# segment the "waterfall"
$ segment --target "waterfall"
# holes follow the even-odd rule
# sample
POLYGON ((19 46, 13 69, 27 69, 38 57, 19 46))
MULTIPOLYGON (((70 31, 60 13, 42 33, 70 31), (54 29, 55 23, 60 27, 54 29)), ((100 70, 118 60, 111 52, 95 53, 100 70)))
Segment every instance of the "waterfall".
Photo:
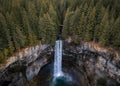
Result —
POLYGON ((54 61, 54 75, 53 73, 54 77, 57 77, 62 76, 62 40, 57 40, 55 44, 55 48, 54 61))

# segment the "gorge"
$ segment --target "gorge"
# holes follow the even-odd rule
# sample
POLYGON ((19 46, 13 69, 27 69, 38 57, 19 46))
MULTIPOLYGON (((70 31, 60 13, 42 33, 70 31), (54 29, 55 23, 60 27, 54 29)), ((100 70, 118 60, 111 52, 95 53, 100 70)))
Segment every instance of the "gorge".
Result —
MULTIPOLYGON (((63 71, 67 76, 67 72, 73 79, 75 81, 69 84, 75 84, 72 86, 93 86, 98 84, 102 84, 102 86, 106 86, 106 84, 109 86, 119 86, 120 80, 120 69, 119 64, 120 58, 119 60, 119 55, 112 55, 111 53, 104 49, 101 50, 97 48, 91 44, 85 43, 78 46, 74 46, 69 43, 68 43, 65 41, 63 41, 64 45, 63 46, 63 60, 62 58, 63 64, 63 71)), ((29 85, 30 86, 38 86, 43 85, 41 86, 46 86, 50 85, 51 81, 53 80, 53 76, 52 74, 54 69, 53 68, 53 56, 54 54, 53 47, 52 47, 48 45, 42 45, 39 49, 42 51, 38 51, 36 55, 33 53, 22 61, 23 57, 20 59, 21 65, 22 63, 21 67, 25 67, 24 69, 20 69, 16 71, 15 67, 20 67, 19 61, 16 60, 15 62, 10 64, 8 67, 3 70, 5 72, 1 72, 0 75, 2 75, 0 79, 1 79, 0 82, 1 86, 3 86, 4 82, 6 83, 6 81, 10 81, 9 85, 12 86, 12 85, 23 86, 29 85), (14 65, 17 63, 18 63, 18 65, 14 65), (11 69, 15 71, 13 71, 9 70, 11 69), (37 54, 37 58, 36 56, 37 54)), ((37 47, 35 49, 34 47, 32 52, 36 51, 37 47)), ((63 82, 61 82, 64 84, 67 84, 63 82)))
POLYGON ((0 0, 0 86, 120 86, 120 0, 0 0))

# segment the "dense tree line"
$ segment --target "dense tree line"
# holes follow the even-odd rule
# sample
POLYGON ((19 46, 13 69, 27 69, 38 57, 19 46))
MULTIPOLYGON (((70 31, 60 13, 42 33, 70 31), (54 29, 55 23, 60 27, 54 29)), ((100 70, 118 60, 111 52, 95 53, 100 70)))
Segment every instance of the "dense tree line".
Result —
POLYGON ((20 49, 25 47, 28 46, 36 45, 38 43, 38 39, 42 37, 42 42, 47 43, 53 44, 56 39, 57 33, 58 33, 59 25, 63 25, 63 39, 67 37, 67 36, 71 36, 74 40, 75 43, 78 43, 82 41, 94 41, 106 46, 111 46, 115 47, 120 48, 120 0, 0 0, 0 62, 1 62, 6 58, 12 55, 15 51, 19 51, 20 49))

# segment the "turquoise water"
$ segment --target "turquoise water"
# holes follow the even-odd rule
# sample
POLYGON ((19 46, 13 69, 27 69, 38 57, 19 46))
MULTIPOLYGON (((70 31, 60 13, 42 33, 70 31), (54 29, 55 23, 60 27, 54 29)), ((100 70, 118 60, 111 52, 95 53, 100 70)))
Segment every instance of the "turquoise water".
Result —
POLYGON ((75 66, 73 70, 72 67, 70 64, 70 62, 68 66, 66 65, 64 65, 68 62, 64 62, 65 64, 63 64, 63 71, 64 75, 61 77, 57 77, 56 80, 53 76, 53 68, 52 70, 53 66, 53 63, 51 63, 47 65, 42 68, 41 69, 41 70, 38 75, 37 77, 38 81, 37 79, 36 82, 38 85, 36 86, 87 86, 85 83, 84 85, 85 81, 84 77, 82 73, 82 71, 81 73, 78 69, 77 70, 75 66))
POLYGON ((51 84, 49 85, 52 86, 68 86, 68 82, 67 82, 66 78, 62 77, 59 77, 55 79, 54 78, 51 84))

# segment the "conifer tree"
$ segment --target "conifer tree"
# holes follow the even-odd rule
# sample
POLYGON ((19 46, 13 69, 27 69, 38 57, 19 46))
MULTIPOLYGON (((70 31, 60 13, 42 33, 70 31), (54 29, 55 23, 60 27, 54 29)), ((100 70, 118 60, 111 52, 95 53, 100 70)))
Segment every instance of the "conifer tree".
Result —
POLYGON ((71 12, 69 9, 69 7, 66 12, 65 17, 63 24, 63 33, 62 33, 64 38, 65 37, 68 35, 70 35, 70 25, 71 17, 73 16, 74 12, 71 12))
POLYGON ((105 10, 106 9, 102 6, 100 9, 101 3, 99 1, 96 8, 96 14, 95 19, 96 17, 95 24, 94 37, 94 41, 97 42, 100 40, 101 33, 103 32, 103 28, 101 26, 101 22, 103 18, 105 10))
POLYGON ((114 46, 119 47, 120 49, 120 15, 115 22, 114 27, 113 25, 114 30, 112 32, 113 36, 114 34, 112 42, 114 46))
POLYGON ((96 9, 94 8, 89 7, 90 10, 89 11, 87 17, 88 21, 87 19, 86 32, 85 40, 88 41, 93 41, 94 37, 94 33, 95 25, 95 17, 96 9), (92 9, 92 10, 91 11, 91 9, 92 9))
POLYGON ((102 33, 101 31, 100 42, 102 45, 108 45, 109 41, 110 34, 109 33, 110 28, 109 23, 109 15, 107 9, 106 11, 100 25, 101 25, 102 33))

